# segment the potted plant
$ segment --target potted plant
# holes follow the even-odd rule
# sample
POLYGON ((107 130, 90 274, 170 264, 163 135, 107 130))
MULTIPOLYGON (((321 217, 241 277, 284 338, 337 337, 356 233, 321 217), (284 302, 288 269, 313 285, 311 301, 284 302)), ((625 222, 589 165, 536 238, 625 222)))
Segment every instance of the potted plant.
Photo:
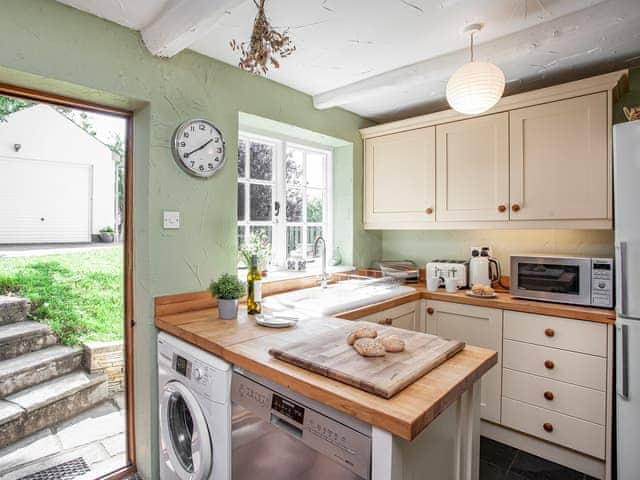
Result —
POLYGON ((110 226, 106 226, 99 230, 99 237, 101 242, 106 243, 112 243, 114 240, 114 231, 112 227, 110 226))
POLYGON ((238 306, 238 299, 244 295, 246 290, 246 285, 238 279, 236 275, 224 273, 216 281, 212 281, 209 288, 212 294, 218 301, 219 318, 224 319, 233 319, 237 318, 238 306))
POLYGON ((240 261, 249 269, 251 265, 251 259, 253 255, 256 255, 258 262, 258 266, 263 277, 267 275, 267 268, 271 254, 271 247, 268 238, 264 232, 258 231, 251 234, 247 242, 239 251, 240 261))

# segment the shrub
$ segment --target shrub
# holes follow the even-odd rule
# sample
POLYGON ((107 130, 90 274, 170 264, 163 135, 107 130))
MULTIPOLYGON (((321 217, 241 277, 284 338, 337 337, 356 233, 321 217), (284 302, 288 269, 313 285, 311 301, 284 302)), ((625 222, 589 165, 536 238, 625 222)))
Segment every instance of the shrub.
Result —
POLYGON ((221 299, 237 299, 243 296, 246 290, 246 285, 238 279, 236 275, 224 273, 215 281, 211 282, 209 289, 215 297, 221 299))

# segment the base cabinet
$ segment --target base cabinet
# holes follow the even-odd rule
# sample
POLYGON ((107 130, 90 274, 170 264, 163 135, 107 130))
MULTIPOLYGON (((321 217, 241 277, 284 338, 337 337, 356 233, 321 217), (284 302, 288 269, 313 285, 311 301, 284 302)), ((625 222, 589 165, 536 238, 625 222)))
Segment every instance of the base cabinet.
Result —
POLYGON ((360 321, 367 321, 384 325, 392 326, 409 330, 417 331, 421 330, 420 305, 420 301, 415 301, 375 313, 358 319, 360 321))

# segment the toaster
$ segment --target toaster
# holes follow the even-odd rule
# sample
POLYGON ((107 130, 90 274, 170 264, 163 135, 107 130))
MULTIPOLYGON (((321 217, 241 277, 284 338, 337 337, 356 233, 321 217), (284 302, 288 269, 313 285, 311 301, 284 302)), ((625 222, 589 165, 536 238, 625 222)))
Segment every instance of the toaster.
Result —
POLYGON ((426 264, 426 277, 436 277, 440 278, 440 285, 444 286, 445 279, 450 278, 455 278, 457 281, 458 288, 465 288, 468 284, 468 270, 469 262, 466 260, 453 260, 447 259, 445 260, 434 260, 426 264))

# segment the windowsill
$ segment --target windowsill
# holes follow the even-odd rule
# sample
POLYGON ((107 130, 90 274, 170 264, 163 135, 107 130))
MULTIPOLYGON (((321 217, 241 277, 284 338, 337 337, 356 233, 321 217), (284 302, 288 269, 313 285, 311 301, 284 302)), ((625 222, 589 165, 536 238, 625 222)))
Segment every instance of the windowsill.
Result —
MULTIPOLYGON (((321 267, 314 267, 301 271, 275 270, 268 271, 268 275, 262 278, 263 283, 285 280, 298 279, 319 276, 322 272, 321 267)), ((338 265, 336 266, 327 266, 327 274, 350 272, 356 269, 354 266, 338 265)), ((238 277, 242 279, 246 278, 247 273, 247 269, 238 269, 238 277)))

